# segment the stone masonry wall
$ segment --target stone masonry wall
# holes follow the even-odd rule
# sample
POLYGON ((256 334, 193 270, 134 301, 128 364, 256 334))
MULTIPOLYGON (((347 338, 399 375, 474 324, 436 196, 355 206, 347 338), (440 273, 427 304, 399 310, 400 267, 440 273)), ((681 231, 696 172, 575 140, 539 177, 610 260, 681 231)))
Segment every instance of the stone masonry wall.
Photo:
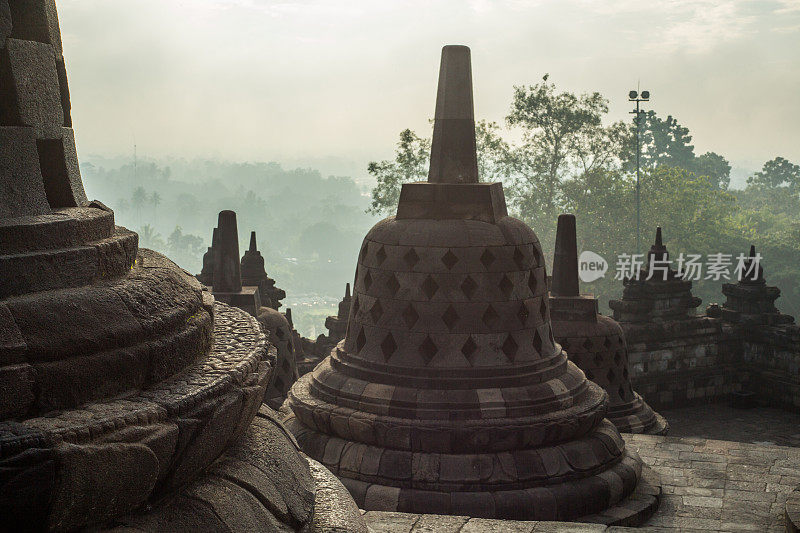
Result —
POLYGON ((722 400, 732 392, 740 390, 748 377, 747 372, 742 366, 732 344, 733 332, 732 328, 720 320, 706 317, 697 317, 689 320, 664 324, 622 324, 627 338, 631 380, 634 387, 656 410, 722 400))
POLYGON ((743 367, 747 369, 751 376, 749 385, 752 391, 756 393, 760 401, 776 407, 792 408, 800 406, 800 327, 793 325, 772 327, 762 326, 750 331, 743 332, 741 345, 741 356, 743 367))

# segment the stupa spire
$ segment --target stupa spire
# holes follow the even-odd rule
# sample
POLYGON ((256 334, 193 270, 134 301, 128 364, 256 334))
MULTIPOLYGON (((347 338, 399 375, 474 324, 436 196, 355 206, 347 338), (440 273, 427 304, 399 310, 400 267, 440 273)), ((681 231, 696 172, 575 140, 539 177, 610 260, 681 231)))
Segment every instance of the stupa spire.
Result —
POLYGON ((551 290, 552 296, 563 297, 575 297, 579 296, 578 260, 577 253, 576 226, 575 216, 571 214, 561 214, 558 219, 553 269, 552 289, 551 290))
POLYGON ((436 183, 478 183, 478 174, 476 148, 470 49, 466 46, 456 45, 443 46, 441 58, 430 166, 428 181, 436 183))
POLYGON ((256 233, 255 231, 251 231, 250 240, 249 251, 253 253, 257 253, 256 237, 256 233))
POLYGON ((666 248, 663 244, 662 229, 659 225, 656 229, 655 243, 651 247, 648 253, 648 268, 652 261, 663 261, 667 260, 669 256, 666 248))
POLYGON ((219 213, 217 231, 218 243, 213 243, 214 249, 214 257, 213 286, 214 292, 240 292, 242 289, 241 272, 236 214, 234 211, 224 210, 219 213))
POLYGON ((347 283, 346 286, 345 299, 350 299, 351 297, 351 288, 350 283, 347 283))

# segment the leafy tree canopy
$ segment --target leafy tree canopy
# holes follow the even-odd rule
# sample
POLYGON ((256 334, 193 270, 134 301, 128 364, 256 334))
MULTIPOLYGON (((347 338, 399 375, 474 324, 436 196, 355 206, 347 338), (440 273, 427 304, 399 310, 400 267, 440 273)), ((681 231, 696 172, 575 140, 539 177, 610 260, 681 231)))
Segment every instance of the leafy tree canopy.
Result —
POLYGON ((761 171, 757 172, 747 180, 748 186, 766 190, 782 188, 788 189, 793 193, 797 193, 800 189, 800 165, 794 164, 782 157, 777 157, 765 163, 761 171))

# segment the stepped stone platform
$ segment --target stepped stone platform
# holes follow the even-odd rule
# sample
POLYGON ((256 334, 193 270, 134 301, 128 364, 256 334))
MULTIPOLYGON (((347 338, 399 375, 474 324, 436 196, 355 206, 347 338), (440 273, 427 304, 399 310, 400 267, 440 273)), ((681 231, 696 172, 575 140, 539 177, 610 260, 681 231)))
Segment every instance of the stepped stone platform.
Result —
POLYGON ((640 527, 612 526, 593 523, 494 520, 477 518, 371 511, 363 514, 372 533, 420 533, 434 531, 438 533, 535 533, 543 532, 576 533, 605 532, 611 533, 656 532, 757 532, 761 533, 795 531, 800 517, 800 493, 796 489, 800 483, 800 449, 686 437, 669 437, 649 435, 625 435, 628 445, 637 450, 642 459, 661 479, 662 495, 659 510, 640 527))

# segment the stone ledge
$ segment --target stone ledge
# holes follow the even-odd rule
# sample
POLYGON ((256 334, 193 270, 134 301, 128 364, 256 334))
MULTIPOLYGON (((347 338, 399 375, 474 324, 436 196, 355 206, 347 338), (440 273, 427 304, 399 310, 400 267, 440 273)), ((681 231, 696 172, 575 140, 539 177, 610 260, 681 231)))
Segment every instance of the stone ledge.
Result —
POLYGON ((0 381, 7 382, 10 373, 22 377, 23 364, 28 378, 15 380, 17 388, 27 384, 28 393, 7 398, 7 404, 0 408, 0 419, 35 416, 57 409, 65 409, 132 390, 146 388, 184 369, 211 348, 213 326, 210 311, 204 304, 199 284, 165 257, 143 249, 135 267, 123 278, 96 283, 86 287, 38 292, 0 301, 0 338, 9 339, 0 344, 0 381))
POLYGON ((129 272, 136 259, 138 244, 138 235, 121 227, 117 227, 114 234, 108 238, 66 248, 41 249, 23 253, 13 253, 6 255, 0 255, 0 269, 3 273, 0 283, 0 298, 58 289, 85 286, 95 281, 119 277, 129 272))
POLYGON ((61 208, 49 214, 7 219, 0 219, 0 254, 23 253, 37 250, 74 247, 111 237, 114 232, 114 212, 96 200, 86 207, 61 208))
POLYGON ((215 307, 215 339, 212 351, 185 371, 138 393, 24 421, 0 423, 0 515, 4 516, 4 526, 23 525, 27 528, 69 530, 104 521, 132 510, 151 498, 157 499, 192 480, 245 432, 261 403, 270 372, 267 362, 267 343, 255 319, 242 311, 217 303, 215 307))

